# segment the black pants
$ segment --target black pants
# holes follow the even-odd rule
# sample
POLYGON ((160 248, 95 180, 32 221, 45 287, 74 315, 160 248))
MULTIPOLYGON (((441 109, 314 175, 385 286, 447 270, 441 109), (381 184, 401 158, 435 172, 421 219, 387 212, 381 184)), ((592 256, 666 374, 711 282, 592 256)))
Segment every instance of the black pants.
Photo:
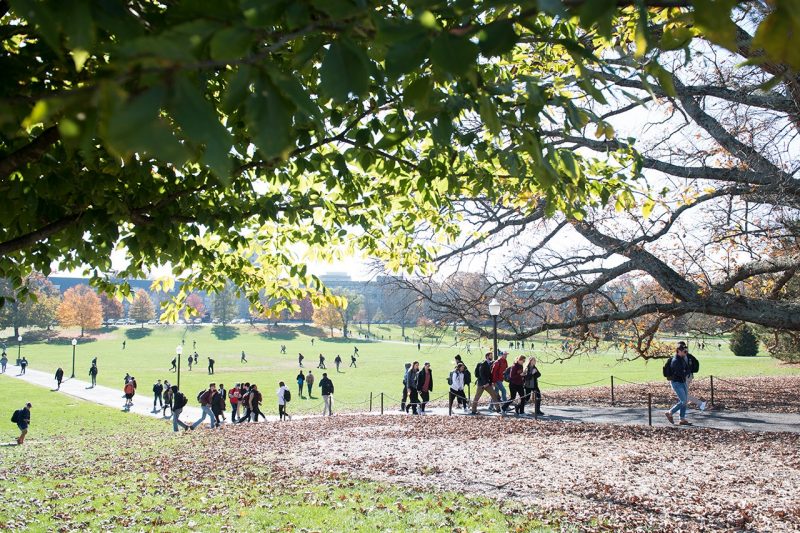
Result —
POLYGON ((520 397, 520 401, 519 405, 514 405, 515 413, 520 414, 524 413, 525 399, 525 393, 523 385, 510 383, 509 385, 510 391, 510 401, 507 405, 509 406, 513 404, 514 399, 518 396, 520 397))
POLYGON ((451 388, 449 392, 449 409, 452 409, 454 399, 457 399, 458 401, 457 405, 460 407, 467 407, 467 399, 465 395, 464 390, 455 390, 451 388))
POLYGON ((540 390, 537 386, 536 388, 526 388, 525 391, 527 395, 528 401, 529 403, 533 398, 534 402, 535 414, 541 414, 541 395, 540 390))
POLYGON ((427 391, 420 391, 420 395, 422 400, 421 406, 420 407, 422 412, 425 412, 426 405, 430 398, 430 393, 427 391))
POLYGON ((249 407, 245 407, 245 411, 243 415, 238 419, 238 423, 241 423, 250 421, 252 411, 249 407))
POLYGON ((285 404, 281 405, 280 404, 278 405, 279 411, 279 419, 282 420, 285 418, 290 418, 287 412, 286 411, 286 406, 285 404))
POLYGON ((401 411, 407 411, 406 409, 406 405, 408 398, 408 390, 406 386, 404 385, 401 402, 401 411))
POLYGON ((299 395, 302 399, 303 395, 303 383, 301 382, 302 383, 298 383, 299 393, 299 395))
POLYGON ((161 394, 155 393, 154 394, 154 411, 156 408, 156 404, 158 403, 163 409, 163 402, 161 394))
POLYGON ((411 389, 409 395, 409 399, 405 409, 407 413, 411 408, 413 414, 417 414, 417 407, 419 400, 418 391, 415 389, 411 389))
POLYGON ((262 411, 261 413, 259 406, 255 405, 252 410, 253 414, 255 415, 254 417, 254 421, 258 423, 258 419, 259 415, 265 419, 266 421, 266 417, 262 411))

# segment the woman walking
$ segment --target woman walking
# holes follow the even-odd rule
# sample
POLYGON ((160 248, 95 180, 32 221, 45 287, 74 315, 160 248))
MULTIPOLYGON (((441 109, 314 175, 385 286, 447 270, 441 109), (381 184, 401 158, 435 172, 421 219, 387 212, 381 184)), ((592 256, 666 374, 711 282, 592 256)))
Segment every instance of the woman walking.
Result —
POLYGON ((538 378, 542 375, 536 366, 536 361, 535 357, 531 357, 528 362, 525 374, 525 380, 524 382, 527 401, 530 401, 532 396, 534 399, 534 403, 535 415, 540 416, 545 414, 540 410, 541 403, 541 395, 538 383, 538 378))
POLYGON ((417 406, 419 403, 419 399, 417 385, 418 376, 420 371, 418 361, 414 361, 408 372, 407 381, 407 385, 409 397, 409 401, 406 407, 406 413, 408 413, 409 409, 412 409, 414 415, 418 414, 417 406))

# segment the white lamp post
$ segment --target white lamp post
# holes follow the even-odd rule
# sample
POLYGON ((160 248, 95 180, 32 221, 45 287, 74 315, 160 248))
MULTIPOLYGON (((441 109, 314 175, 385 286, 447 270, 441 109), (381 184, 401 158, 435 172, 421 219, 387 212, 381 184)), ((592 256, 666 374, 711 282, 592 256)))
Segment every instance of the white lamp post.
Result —
POLYGON ((497 336, 497 318, 500 312, 501 306, 497 299, 493 298, 488 306, 490 315, 493 317, 493 343, 494 349, 493 356, 495 359, 498 357, 497 336))

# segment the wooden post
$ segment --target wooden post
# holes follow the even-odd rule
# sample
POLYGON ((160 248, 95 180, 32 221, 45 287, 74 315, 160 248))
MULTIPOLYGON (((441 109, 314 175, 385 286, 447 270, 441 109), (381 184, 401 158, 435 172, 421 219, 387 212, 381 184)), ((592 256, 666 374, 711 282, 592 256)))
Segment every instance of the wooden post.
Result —
POLYGON ((385 414, 384 413, 384 394, 382 391, 381 396, 381 415, 385 414))
POLYGON ((714 406, 714 384, 713 375, 710 376, 711 396, 711 405, 714 406))
POLYGON ((612 374, 611 379, 611 404, 613 407, 615 403, 614 384, 614 377, 612 374))
POLYGON ((371 392, 370 391, 369 406, 369 412, 372 412, 373 397, 373 393, 371 392))
POLYGON ((652 393, 648 393, 648 425, 652 427, 652 393))

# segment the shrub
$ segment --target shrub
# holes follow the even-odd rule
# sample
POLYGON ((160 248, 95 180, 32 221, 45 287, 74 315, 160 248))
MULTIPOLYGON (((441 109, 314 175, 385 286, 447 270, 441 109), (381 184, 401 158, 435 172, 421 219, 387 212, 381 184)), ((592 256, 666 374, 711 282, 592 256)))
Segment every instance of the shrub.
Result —
POLYGON ((757 337, 750 327, 746 325, 744 325, 734 332, 730 340, 730 347, 732 351, 736 356, 749 357, 754 356, 758 353, 759 347, 759 341, 757 337))

